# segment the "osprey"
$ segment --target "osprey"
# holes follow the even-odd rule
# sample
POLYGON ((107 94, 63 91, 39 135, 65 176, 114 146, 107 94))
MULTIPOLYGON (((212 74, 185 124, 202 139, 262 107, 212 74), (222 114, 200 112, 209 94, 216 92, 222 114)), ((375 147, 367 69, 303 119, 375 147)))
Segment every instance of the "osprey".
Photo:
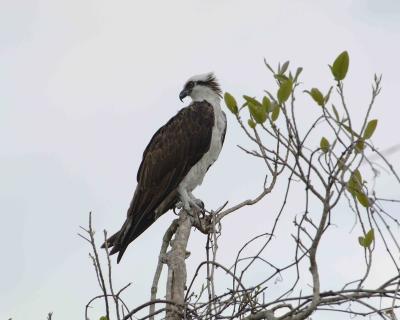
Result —
POLYGON ((192 191, 201 184, 206 173, 211 165, 216 161, 223 145, 226 131, 226 117, 220 106, 221 94, 221 89, 213 73, 192 76, 185 84, 179 95, 181 101, 188 96, 193 100, 190 105, 182 109, 155 133, 144 151, 142 160, 137 175, 137 186, 128 210, 126 220, 119 231, 106 240, 108 247, 112 247, 111 254, 118 253, 117 262, 119 262, 128 245, 140 235, 159 217, 174 206, 181 206, 187 210, 194 206, 199 206, 203 203, 192 195, 192 191))

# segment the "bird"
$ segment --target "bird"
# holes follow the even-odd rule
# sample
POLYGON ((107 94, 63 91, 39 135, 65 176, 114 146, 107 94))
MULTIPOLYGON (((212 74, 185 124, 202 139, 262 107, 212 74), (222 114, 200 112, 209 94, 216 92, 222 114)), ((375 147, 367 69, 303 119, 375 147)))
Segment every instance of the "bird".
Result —
POLYGON ((127 217, 120 230, 106 240, 102 247, 111 249, 110 254, 118 254, 116 263, 119 263, 128 245, 138 237, 162 215, 171 209, 178 207, 188 211, 193 207, 203 207, 203 202, 195 197, 192 192, 198 186, 202 184, 205 175, 210 167, 217 159, 224 143, 227 125, 226 115, 221 108, 220 103, 222 96, 222 90, 214 74, 211 72, 193 76, 186 81, 178 98, 183 102, 184 98, 191 97, 191 103, 183 108, 164 125, 156 131, 145 149, 137 174, 137 184, 134 194, 127 211, 127 217))

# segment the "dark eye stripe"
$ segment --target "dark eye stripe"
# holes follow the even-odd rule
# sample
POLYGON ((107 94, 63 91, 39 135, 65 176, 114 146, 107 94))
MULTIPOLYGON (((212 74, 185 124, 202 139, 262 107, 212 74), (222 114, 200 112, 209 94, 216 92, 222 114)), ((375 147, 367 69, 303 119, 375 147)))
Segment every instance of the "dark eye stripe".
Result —
POLYGON ((194 82, 192 81, 190 81, 187 85, 188 88, 193 88, 194 86, 194 82))
POLYGON ((201 81, 201 80, 196 82, 197 85, 207 86, 217 93, 220 97, 221 95, 221 90, 219 86, 219 85, 214 77, 211 78, 205 81, 201 81))

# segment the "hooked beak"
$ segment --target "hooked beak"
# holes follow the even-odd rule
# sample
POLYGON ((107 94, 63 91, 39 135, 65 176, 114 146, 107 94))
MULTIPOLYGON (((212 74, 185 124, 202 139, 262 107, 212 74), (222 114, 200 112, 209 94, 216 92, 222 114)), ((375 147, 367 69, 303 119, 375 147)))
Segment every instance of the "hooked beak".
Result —
POLYGON ((184 89, 180 92, 179 97, 179 98, 183 103, 183 99, 189 95, 190 94, 189 90, 185 89, 184 89))

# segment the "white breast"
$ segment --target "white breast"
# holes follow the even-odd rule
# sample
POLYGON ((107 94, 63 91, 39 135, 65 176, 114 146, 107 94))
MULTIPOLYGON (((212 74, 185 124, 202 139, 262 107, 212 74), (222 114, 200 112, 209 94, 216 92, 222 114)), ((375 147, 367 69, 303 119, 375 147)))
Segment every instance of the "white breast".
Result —
POLYGON ((214 125, 212 130, 212 134, 210 146, 209 150, 203 156, 191 169, 186 176, 180 183, 179 187, 190 192, 195 188, 202 183, 204 177, 210 165, 212 165, 217 159, 221 150, 222 146, 222 136, 226 128, 226 117, 224 113, 218 104, 213 105, 214 113, 214 125))

